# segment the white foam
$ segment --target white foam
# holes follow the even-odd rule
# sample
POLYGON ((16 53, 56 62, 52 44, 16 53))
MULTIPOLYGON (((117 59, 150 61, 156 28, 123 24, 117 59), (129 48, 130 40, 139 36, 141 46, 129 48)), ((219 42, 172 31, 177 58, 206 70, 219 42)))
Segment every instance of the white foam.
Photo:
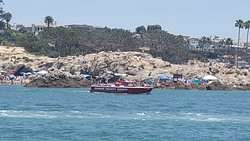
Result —
POLYGON ((56 114, 49 114, 46 112, 39 111, 35 112, 22 111, 6 110, 1 110, 0 113, 0 117, 18 118, 57 118, 56 114))
POLYGON ((147 114, 145 113, 135 113, 139 116, 145 116, 147 114))
POLYGON ((250 122, 250 121, 249 117, 245 116, 226 115, 214 114, 198 113, 180 113, 180 115, 184 115, 182 117, 183 120, 188 120, 200 122, 250 122))
POLYGON ((250 118, 247 116, 224 115, 215 114, 197 113, 177 113, 157 112, 159 111, 153 112, 133 112, 131 113, 127 112, 123 112, 101 113, 90 112, 84 111, 85 112, 80 111, 26 111, 6 110, 0 110, 0 118, 24 118, 45 119, 69 119, 67 118, 76 119, 102 119, 123 120, 140 120, 144 121, 149 120, 171 120, 178 121, 182 120, 198 122, 250 122, 250 118))

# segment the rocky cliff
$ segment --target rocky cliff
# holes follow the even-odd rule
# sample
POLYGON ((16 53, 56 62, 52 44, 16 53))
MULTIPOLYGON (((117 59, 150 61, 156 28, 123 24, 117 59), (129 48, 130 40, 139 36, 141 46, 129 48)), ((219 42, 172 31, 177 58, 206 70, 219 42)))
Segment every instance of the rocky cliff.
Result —
POLYGON ((160 58, 154 58, 150 55, 145 53, 137 52, 103 52, 91 54, 88 54, 84 56, 75 56, 52 58, 42 56, 38 56, 32 55, 26 52, 23 48, 15 47, 0 47, 0 71, 7 71, 11 69, 20 64, 24 64, 34 70, 38 71, 43 70, 47 70, 50 74, 54 74, 58 72, 63 72, 71 76, 80 76, 80 73, 91 73, 95 77, 107 76, 110 72, 119 74, 123 74, 124 79, 134 79, 141 80, 156 77, 160 74, 168 74, 181 73, 184 77, 189 78, 201 78, 206 75, 210 74, 216 76, 222 84, 229 86, 231 88, 244 88, 250 86, 250 71, 246 69, 227 68, 226 64, 213 62, 208 63, 204 63, 194 60, 188 62, 187 64, 181 65, 170 64, 169 62, 164 61, 160 58))

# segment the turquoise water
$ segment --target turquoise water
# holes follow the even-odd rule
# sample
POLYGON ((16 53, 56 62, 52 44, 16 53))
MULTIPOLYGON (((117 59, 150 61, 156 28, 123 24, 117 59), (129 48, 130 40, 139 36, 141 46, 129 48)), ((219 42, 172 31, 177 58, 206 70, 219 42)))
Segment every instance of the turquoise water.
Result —
POLYGON ((250 91, 214 91, 154 90, 151 95, 117 95, 113 94, 89 93, 87 89, 49 89, 25 88, 17 86, 0 86, 0 141, 108 141, 163 141, 167 140, 174 141, 193 141, 197 140, 206 141, 216 141, 220 140, 231 141, 250 141, 250 91))

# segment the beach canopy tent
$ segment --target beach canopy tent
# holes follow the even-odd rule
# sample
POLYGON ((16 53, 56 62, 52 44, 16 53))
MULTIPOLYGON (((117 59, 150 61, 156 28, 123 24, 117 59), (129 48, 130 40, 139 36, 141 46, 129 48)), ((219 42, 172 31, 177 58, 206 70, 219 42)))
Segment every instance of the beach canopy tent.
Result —
POLYGON ((153 85, 155 82, 154 78, 149 78, 142 81, 145 83, 151 85, 153 85))
POLYGON ((48 71, 42 70, 36 73, 39 75, 44 75, 48 74, 48 71))
POLYGON ((2 75, 6 75, 8 73, 5 71, 0 71, 1 76, 2 75))
POLYGON ((83 77, 83 78, 87 80, 91 80, 91 75, 84 74, 83 77))
POLYGON ((16 76, 12 74, 8 76, 10 80, 15 80, 16 78, 16 76))
POLYGON ((208 76, 203 77, 203 80, 210 81, 214 81, 218 80, 218 78, 214 76, 210 75, 206 75, 208 76))
POLYGON ((158 76, 160 77, 159 78, 161 81, 172 80, 172 77, 162 74, 158 76))
POLYGON ((114 76, 122 77, 126 77, 128 75, 126 74, 114 73, 114 76))
POLYGON ((203 80, 198 79, 194 79, 193 82, 194 84, 198 86, 199 85, 201 85, 202 81, 203 80))
POLYGON ((181 74, 180 74, 176 73, 178 74, 173 74, 173 80, 174 82, 178 82, 178 81, 183 79, 183 75, 181 74))
POLYGON ((28 76, 33 74, 30 72, 24 73, 26 72, 23 72, 19 73, 23 76, 28 76))

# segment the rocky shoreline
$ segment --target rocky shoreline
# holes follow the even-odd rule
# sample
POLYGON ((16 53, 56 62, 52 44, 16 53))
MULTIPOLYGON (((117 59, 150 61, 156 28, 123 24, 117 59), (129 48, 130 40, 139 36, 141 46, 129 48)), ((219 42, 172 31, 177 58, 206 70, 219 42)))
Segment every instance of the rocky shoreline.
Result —
MULTIPOLYGON (((205 63, 194 60, 189 61, 189 63, 181 65, 172 64, 168 62, 164 61, 160 58, 154 58, 149 54, 138 52, 103 52, 81 56, 71 56, 67 57, 51 58, 43 56, 38 56, 27 53, 22 47, 4 47, 0 46, 0 65, 1 77, 8 74, 13 74, 13 72, 32 70, 32 74, 26 76, 23 82, 25 82, 25 86, 30 87, 60 87, 58 88, 67 87, 65 88, 74 87, 83 87, 88 86, 102 78, 112 79, 118 75, 124 79, 129 80, 134 80, 143 81, 149 79, 157 79, 162 73, 170 76, 174 74, 182 74, 185 79, 189 80, 200 79, 207 75, 212 75, 218 78, 218 82, 203 86, 197 86, 196 89, 226 90, 238 89, 243 90, 250 90, 250 70, 245 69, 229 68, 223 63, 214 62, 213 60, 208 63, 205 63), (91 75, 95 81, 86 80, 86 74, 91 75), (38 75, 41 71, 47 72, 46 74, 38 75)), ((190 85, 181 84, 174 86, 174 88, 184 89, 190 89, 190 85)), ((164 87, 167 88, 173 88, 173 87, 164 87)))
POLYGON ((48 75, 43 76, 41 77, 31 78, 29 82, 24 85, 26 87, 36 87, 53 88, 74 88, 89 87, 91 85, 91 81, 85 80, 79 77, 75 76, 71 76, 64 74, 66 73, 59 72, 61 73, 56 73, 48 75))

